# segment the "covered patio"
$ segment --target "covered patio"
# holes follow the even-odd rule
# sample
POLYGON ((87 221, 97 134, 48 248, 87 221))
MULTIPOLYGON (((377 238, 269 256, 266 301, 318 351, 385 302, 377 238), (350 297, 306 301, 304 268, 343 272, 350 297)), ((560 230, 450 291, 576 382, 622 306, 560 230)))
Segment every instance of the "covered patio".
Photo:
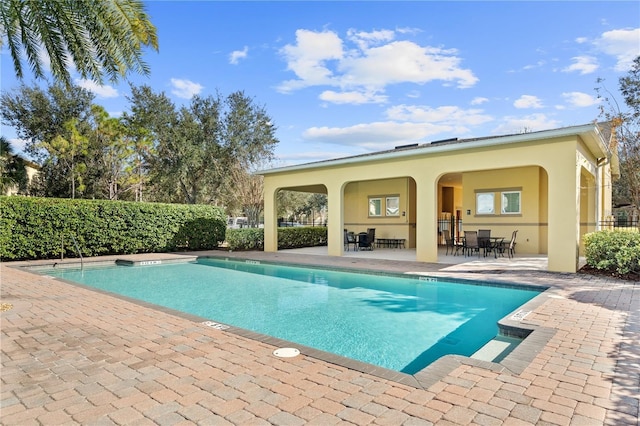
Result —
MULTIPOLYGON (((481 254, 469 256, 448 254, 445 247, 439 246, 437 264, 439 270, 445 272, 483 271, 496 271, 503 270, 524 271, 528 270, 535 271, 546 271, 548 266, 548 259, 546 255, 524 254, 515 254, 513 258, 499 256, 496 258, 492 255, 485 257, 481 254)), ((342 257, 347 258, 367 260, 379 260, 405 262, 414 262, 416 258, 415 248, 409 249, 377 248, 373 250, 359 251, 344 251, 342 257)), ((321 246, 282 250, 278 252, 316 256, 329 256, 327 246, 321 246)), ((580 258, 580 267, 584 265, 584 258, 580 258)))
POLYGON ((443 242, 443 229, 455 230, 457 239, 463 222, 465 231, 492 230, 492 235, 507 237, 518 231, 518 253, 546 257, 546 271, 575 272, 579 269, 583 234, 598 230, 598 223, 611 214, 611 183, 617 173, 617 157, 611 153, 606 126, 592 124, 521 134, 460 140, 456 139, 404 146, 381 152, 261 171, 264 178, 265 209, 264 248, 266 252, 278 252, 277 203, 279 190, 326 193, 328 202, 328 256, 350 256, 343 246, 344 230, 359 233, 375 227, 375 238, 406 241, 407 255, 414 254, 412 261, 431 263, 442 262, 439 247, 443 242))

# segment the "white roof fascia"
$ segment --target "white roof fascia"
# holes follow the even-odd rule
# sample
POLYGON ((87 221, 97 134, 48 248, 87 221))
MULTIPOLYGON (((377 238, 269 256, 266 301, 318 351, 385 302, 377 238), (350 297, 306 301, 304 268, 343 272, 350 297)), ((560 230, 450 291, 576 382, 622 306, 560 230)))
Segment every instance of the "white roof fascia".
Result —
POLYGON ((311 169, 370 162, 391 159, 410 157, 423 154, 447 152, 465 150, 471 148, 476 148, 505 145, 543 139, 549 139, 573 135, 578 135, 585 139, 589 136, 602 149, 604 153, 608 152, 596 124, 589 124, 576 126, 543 131, 491 138, 468 142, 438 145, 426 144, 412 149, 386 152, 378 154, 374 153, 366 155, 347 157, 336 159, 275 168, 255 172, 254 174, 263 175, 292 171, 306 170, 311 169))

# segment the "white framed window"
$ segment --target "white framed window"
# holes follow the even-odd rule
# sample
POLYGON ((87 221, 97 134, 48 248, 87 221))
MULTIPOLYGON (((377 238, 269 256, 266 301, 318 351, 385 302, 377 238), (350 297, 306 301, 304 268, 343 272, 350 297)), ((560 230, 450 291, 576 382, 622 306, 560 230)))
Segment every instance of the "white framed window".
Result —
POLYGON ((388 196, 390 197, 386 197, 386 216, 398 216, 400 215, 399 206, 399 197, 397 196, 388 196))
POLYGON ((501 193, 501 214, 521 214, 521 191, 506 191, 501 193))
POLYGON ((382 216, 382 198, 376 197, 377 198, 370 197, 369 200, 369 217, 378 217, 382 216))
POLYGON ((476 195, 476 214, 481 215, 491 214, 495 214, 494 203, 494 192, 477 192, 476 195))

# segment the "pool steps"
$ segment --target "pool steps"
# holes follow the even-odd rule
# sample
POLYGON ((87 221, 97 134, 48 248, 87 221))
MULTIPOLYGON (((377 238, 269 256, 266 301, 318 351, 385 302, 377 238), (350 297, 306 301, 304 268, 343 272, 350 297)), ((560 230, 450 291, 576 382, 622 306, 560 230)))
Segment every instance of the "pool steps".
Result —
POLYGON ((497 336, 490 341, 472 355, 470 358, 484 361, 495 362, 499 362, 503 359, 516 347, 522 342, 522 339, 504 336, 497 336))

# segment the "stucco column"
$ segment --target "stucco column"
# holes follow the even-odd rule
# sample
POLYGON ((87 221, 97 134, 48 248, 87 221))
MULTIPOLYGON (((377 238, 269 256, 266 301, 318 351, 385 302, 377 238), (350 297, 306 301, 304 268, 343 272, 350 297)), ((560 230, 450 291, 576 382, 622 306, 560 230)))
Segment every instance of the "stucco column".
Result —
POLYGON ((555 163, 553 167, 547 169, 548 175, 548 207, 549 211, 548 220, 548 270, 556 272, 576 272, 577 268, 580 221, 579 200, 580 168, 576 166, 575 153, 569 164, 555 163))
POLYGON ((342 256, 344 251, 343 232, 343 208, 344 210, 343 184, 332 184, 327 186, 328 220, 328 227, 327 231, 328 235, 328 256, 342 256))
POLYGON ((265 179, 264 196, 264 252, 276 252, 278 248, 277 243, 277 214, 276 198, 277 188, 270 187, 267 183, 268 180, 265 179))
POLYGON ((435 176, 415 176, 416 186, 416 260, 423 262, 431 262, 436 263, 438 259, 437 230, 437 184, 435 176))

